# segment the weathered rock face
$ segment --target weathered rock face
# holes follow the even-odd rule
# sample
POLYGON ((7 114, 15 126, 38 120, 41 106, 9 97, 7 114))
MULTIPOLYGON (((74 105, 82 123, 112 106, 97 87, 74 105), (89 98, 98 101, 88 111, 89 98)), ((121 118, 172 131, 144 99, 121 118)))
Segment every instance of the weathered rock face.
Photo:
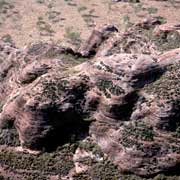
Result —
MULTIPOLYGON (((179 63, 168 67, 168 71, 163 74, 158 80, 145 86, 138 94, 138 99, 135 103, 127 120, 122 122, 122 119, 117 119, 115 122, 110 119, 106 123, 97 121, 91 129, 98 143, 102 148, 124 172, 130 172, 145 176, 152 175, 169 169, 178 167, 179 159, 179 130, 179 123, 180 117, 179 110, 180 106, 179 101, 179 85, 177 78, 179 78, 179 63), (118 122, 122 123, 117 127, 118 122)), ((121 108, 117 107, 116 112, 121 111, 121 108)))
MULTIPOLYGON (((148 40, 147 32, 139 38, 138 34, 140 30, 133 34, 132 28, 130 32, 120 37, 120 34, 116 34, 100 47, 96 55, 93 59, 79 64, 84 60, 80 53, 54 45, 44 44, 37 44, 23 50, 19 50, 7 44, 1 44, 3 57, 0 66, 1 83, 0 88, 0 100, 2 109, 0 115, 0 125, 1 129, 5 129, 10 128, 14 125, 18 132, 21 145, 26 148, 35 150, 50 149, 56 144, 62 144, 68 141, 75 134, 80 139, 89 134, 100 147, 105 154, 118 166, 121 172, 129 172, 144 176, 151 176, 155 174, 177 168, 180 162, 180 141, 179 137, 180 103, 180 94, 179 90, 180 84, 180 50, 178 49, 161 54, 158 46, 153 42, 146 43, 148 40), (139 41, 143 44, 142 49, 136 48, 139 41), (102 47, 104 47, 106 53, 102 52, 102 47), (130 43, 129 38, 134 41, 130 43)), ((169 49, 173 49, 171 45, 169 49)))
POLYGON ((86 42, 80 47, 79 51, 82 56, 89 57, 95 55, 97 53, 98 49, 102 43, 110 37, 114 32, 118 32, 118 30, 115 26, 111 25, 105 25, 101 27, 96 27, 92 32, 90 36, 86 42))

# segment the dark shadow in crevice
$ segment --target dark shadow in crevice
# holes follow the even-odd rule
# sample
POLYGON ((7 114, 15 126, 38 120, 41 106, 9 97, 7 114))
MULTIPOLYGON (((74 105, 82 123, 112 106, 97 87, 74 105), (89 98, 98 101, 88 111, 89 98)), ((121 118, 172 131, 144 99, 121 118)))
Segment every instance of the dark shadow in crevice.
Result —
POLYGON ((161 173, 167 176, 180 176, 180 163, 178 163, 173 167, 169 168, 166 170, 161 173))
POLYGON ((168 167, 167 170, 163 170, 157 173, 152 174, 147 176, 141 176, 141 177, 149 179, 152 178, 154 178, 159 175, 165 175, 166 177, 167 178, 171 176, 180 176, 180 163, 177 163, 176 165, 172 167, 168 167))
POLYGON ((136 91, 132 92, 126 95, 122 101, 124 101, 118 104, 115 104, 111 105, 109 111, 104 113, 108 117, 115 119, 115 120, 126 121, 130 120, 131 114, 132 114, 136 103, 139 97, 138 93, 136 91))
POLYGON ((64 126, 63 127, 59 127, 50 133, 50 134, 45 140, 44 138, 43 148, 44 150, 49 152, 54 150, 59 146, 61 146, 67 143, 75 143, 86 138, 89 134, 89 127, 90 123, 89 122, 81 121, 77 122, 76 119, 74 123, 68 123, 64 126))
POLYGON ((165 131, 169 131, 173 132, 178 130, 176 129, 179 129, 180 125, 180 103, 178 100, 171 103, 172 107, 170 112, 169 113, 168 111, 169 115, 167 113, 167 116, 163 116, 159 119, 161 119, 157 125, 156 125, 158 129, 160 129, 165 131))
POLYGON ((88 85, 82 83, 71 89, 66 93, 66 99, 64 103, 60 104, 52 103, 40 110, 36 111, 36 109, 32 110, 36 119, 36 123, 34 131, 30 129, 26 130, 27 137, 27 143, 23 145, 34 150, 39 150, 52 151, 56 149, 57 147, 67 143, 74 143, 87 137, 89 132, 89 127, 91 122, 84 121, 84 116, 90 116, 83 111, 83 106, 85 99, 85 94, 88 89, 88 85), (28 140, 31 136, 32 138, 28 143, 28 140))
POLYGON ((165 180, 166 179, 169 177, 176 176, 178 176, 179 178, 180 174, 180 163, 177 163, 176 165, 172 167, 168 167, 168 168, 158 172, 150 174, 144 175, 138 175, 132 172, 127 171, 122 173, 124 174, 122 175, 136 176, 137 179, 141 179, 141 178, 149 180, 151 180, 155 178, 157 177, 155 176, 162 175, 166 176, 165 180))
POLYGON ((144 72, 140 73, 134 75, 132 81, 133 82, 132 87, 137 89, 142 88, 146 85, 151 83, 157 80, 166 72, 166 68, 162 68, 158 66, 154 66, 156 67, 152 67, 148 70, 144 72))
POLYGON ((89 127, 91 122, 84 121, 82 116, 72 109, 70 109, 65 112, 60 112, 55 108, 46 109, 46 112, 43 112, 43 121, 39 126, 38 131, 36 128, 35 131, 35 135, 33 131, 34 130, 29 129, 26 133, 28 136, 26 137, 27 141, 24 145, 26 147, 35 150, 46 151, 48 152, 56 150, 57 147, 63 145, 67 143, 75 143, 80 140, 82 140, 88 136, 89 131, 89 127), (28 137, 30 138, 32 133, 32 139, 28 142, 28 137))

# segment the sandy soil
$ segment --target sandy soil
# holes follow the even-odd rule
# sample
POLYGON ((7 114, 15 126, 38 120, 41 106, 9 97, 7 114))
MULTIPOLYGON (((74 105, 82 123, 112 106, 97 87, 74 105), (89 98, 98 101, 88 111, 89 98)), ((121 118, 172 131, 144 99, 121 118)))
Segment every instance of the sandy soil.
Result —
POLYGON ((177 23, 180 15, 180 1, 178 0, 161 1, 143 0, 139 3, 113 2, 110 0, 42 0, 0 0, 0 37, 9 40, 13 40, 19 48, 32 42, 45 41, 65 42, 67 38, 73 40, 78 38, 82 40, 86 39, 95 25, 111 23, 116 25, 120 30, 124 30, 125 27, 132 22, 136 22, 143 18, 151 15, 164 17, 169 22, 177 23), (7 1, 10 6, 4 5, 1 2, 7 1))

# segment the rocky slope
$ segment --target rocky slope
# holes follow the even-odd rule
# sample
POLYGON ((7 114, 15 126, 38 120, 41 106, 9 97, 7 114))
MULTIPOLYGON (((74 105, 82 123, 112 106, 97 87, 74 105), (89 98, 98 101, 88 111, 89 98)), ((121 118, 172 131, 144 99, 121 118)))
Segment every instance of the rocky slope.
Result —
POLYGON ((1 42, 0 47, 1 51, 0 72, 0 103, 1 107, 0 120, 0 142, 1 146, 0 161, 0 171, 4 176, 25 179, 31 175, 23 177, 22 173, 33 174, 33 180, 36 172, 38 178, 43 179, 123 179, 122 174, 133 174, 138 176, 150 178, 162 173, 173 175, 178 175, 180 159, 180 88, 180 51, 179 46, 180 42, 179 25, 161 25, 163 20, 158 17, 144 20, 128 29, 125 33, 120 32, 113 26, 105 26, 95 30, 85 44, 76 52, 69 48, 64 48, 58 45, 42 43, 34 44, 23 49, 17 49, 14 45, 1 42), (33 153, 48 151, 50 154, 31 155, 22 153, 27 151, 33 153), (42 170, 42 178, 37 174, 42 170), (19 154, 19 150, 24 151, 19 154))

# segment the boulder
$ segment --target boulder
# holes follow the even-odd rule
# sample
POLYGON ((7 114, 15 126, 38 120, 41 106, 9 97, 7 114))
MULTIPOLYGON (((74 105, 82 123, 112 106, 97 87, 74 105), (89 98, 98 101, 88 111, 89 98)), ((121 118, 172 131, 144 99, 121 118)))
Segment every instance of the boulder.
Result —
MULTIPOLYGON (((178 167, 180 162, 180 128, 179 124, 180 116, 180 94, 179 90, 180 84, 180 48, 165 52, 159 52, 158 48, 151 40, 148 47, 146 43, 149 38, 145 32, 139 39, 139 34, 142 29, 136 26, 125 33, 116 33, 103 44, 98 44, 102 47, 107 47, 107 51, 113 54, 100 55, 100 48, 95 57, 91 59, 84 58, 83 52, 75 52, 69 48, 65 48, 52 44, 41 43, 32 45, 23 49, 19 49, 9 44, 0 43, 2 57, 0 64, 0 101, 1 105, 0 118, 0 129, 5 130, 13 127, 17 130, 22 148, 33 150, 51 150, 56 147, 72 141, 82 140, 89 135, 114 164, 116 164, 122 173, 132 173, 143 176, 148 177, 155 175, 161 172, 178 171, 178 167), (137 49, 138 42, 142 42, 144 45, 142 50, 137 49), (111 38, 116 42, 116 46, 107 44, 111 38), (129 38, 134 39, 133 45, 129 42, 129 38), (145 48, 148 53, 144 53, 145 48), (154 51, 151 50, 153 45, 154 51)), ((105 27, 105 33, 110 31, 105 27)))

